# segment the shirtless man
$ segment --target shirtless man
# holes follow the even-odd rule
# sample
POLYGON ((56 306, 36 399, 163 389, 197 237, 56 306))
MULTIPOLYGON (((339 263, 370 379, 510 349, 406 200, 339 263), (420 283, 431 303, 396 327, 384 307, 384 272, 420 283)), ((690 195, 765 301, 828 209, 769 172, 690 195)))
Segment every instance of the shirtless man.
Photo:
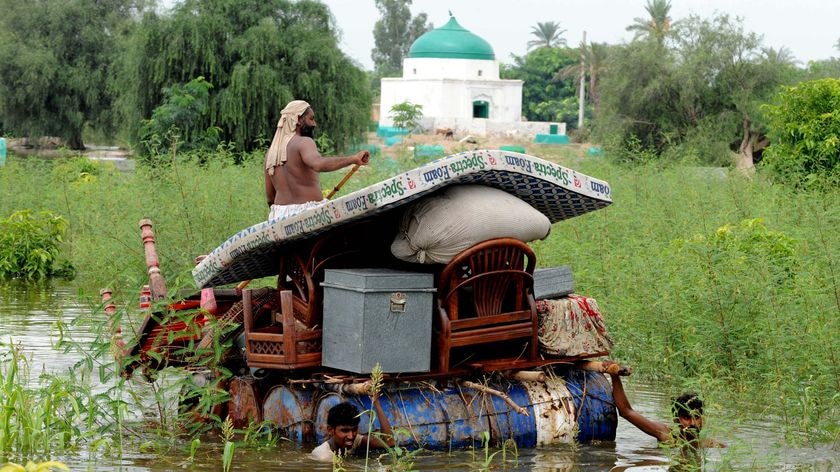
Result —
MULTIPOLYGON (((615 405, 620 415, 643 432, 656 438, 659 442, 675 446, 687 445, 695 449, 699 447, 727 447, 723 444, 711 438, 701 438, 700 434, 703 424, 703 402, 696 393, 686 392, 674 400, 672 407, 674 424, 652 420, 644 416, 632 408, 625 394, 620 376, 616 374, 610 374, 612 379, 612 388, 615 405)), ((611 365, 614 361, 604 361, 605 366, 611 365)))
POLYGON ((352 156, 327 158, 320 155, 313 139, 313 132, 317 125, 312 107, 306 101, 296 100, 289 103, 281 112, 281 117, 272 143, 267 153, 264 172, 266 198, 270 209, 269 220, 286 218, 326 202, 320 186, 319 173, 333 171, 352 165, 368 165, 370 155, 368 151, 361 151, 352 156))

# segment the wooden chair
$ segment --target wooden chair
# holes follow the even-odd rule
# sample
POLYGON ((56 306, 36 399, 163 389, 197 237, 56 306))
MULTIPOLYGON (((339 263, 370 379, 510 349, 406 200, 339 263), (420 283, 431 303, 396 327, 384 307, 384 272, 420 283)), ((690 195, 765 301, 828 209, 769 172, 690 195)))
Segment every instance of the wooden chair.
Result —
POLYGON ((535 361, 539 357, 538 334, 538 320, 533 295, 533 275, 535 264, 535 255, 529 246, 523 242, 512 238, 498 238, 479 243, 463 251, 448 263, 441 274, 438 286, 438 310, 435 322, 434 334, 438 355, 438 370, 443 373, 450 370, 450 356, 453 348, 522 339, 527 341, 528 360, 535 361))
POLYGON ((320 343, 323 332, 319 329, 310 329, 301 325, 293 314, 293 296, 291 291, 280 291, 279 311, 272 313, 273 320, 279 319, 280 323, 266 325, 254 316, 255 311, 252 302, 252 294, 250 289, 242 290, 245 332, 246 362, 249 367, 287 370, 321 366, 321 352, 320 343))
POLYGON ((281 309, 273 312, 269 324, 256 322, 251 316, 251 326, 247 322, 249 313, 245 312, 246 326, 246 360, 249 367, 273 368, 285 370, 320 366, 323 314, 323 287, 324 271, 329 268, 368 267, 377 265, 377 255, 382 244, 374 237, 378 234, 373 223, 361 222, 339 228, 318 237, 312 242, 293 247, 280 257, 279 264, 277 298, 274 304, 281 309))

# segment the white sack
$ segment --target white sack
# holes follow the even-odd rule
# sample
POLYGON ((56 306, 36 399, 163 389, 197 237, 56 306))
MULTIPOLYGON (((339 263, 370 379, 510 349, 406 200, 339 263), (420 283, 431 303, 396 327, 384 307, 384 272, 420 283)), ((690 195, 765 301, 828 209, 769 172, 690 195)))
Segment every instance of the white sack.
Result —
POLYGON ((551 224, 548 218, 524 201, 502 190, 480 185, 457 185, 446 188, 443 192, 421 200, 404 211, 397 236, 391 246, 392 255, 407 262, 431 263, 447 263, 460 252, 480 242, 493 238, 510 237, 526 242, 546 238, 550 232, 551 224))

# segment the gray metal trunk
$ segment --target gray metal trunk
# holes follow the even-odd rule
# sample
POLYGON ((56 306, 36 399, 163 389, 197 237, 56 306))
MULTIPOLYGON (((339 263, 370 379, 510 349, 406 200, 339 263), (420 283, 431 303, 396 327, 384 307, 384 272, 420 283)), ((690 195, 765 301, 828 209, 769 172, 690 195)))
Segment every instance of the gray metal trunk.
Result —
POLYGON ((325 270, 324 288, 322 365, 356 373, 370 373, 377 361, 385 373, 414 372, 428 372, 430 367, 432 320, 434 291, 432 275, 386 269, 339 269, 325 270))

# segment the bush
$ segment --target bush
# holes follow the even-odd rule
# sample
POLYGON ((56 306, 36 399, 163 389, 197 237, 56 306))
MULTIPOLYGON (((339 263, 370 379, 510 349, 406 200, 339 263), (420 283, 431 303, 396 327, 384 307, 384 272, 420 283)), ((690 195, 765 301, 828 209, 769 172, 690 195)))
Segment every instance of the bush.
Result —
POLYGON ((793 180, 800 183, 829 181, 836 184, 840 175, 840 79, 828 78, 803 83, 784 88, 777 96, 777 104, 764 107, 769 123, 771 143, 764 154, 763 161, 777 180, 793 180))
POLYGON ((28 279, 41 279, 54 276, 73 278, 76 272, 69 261, 59 259, 60 254, 59 245, 63 240, 68 225, 65 219, 48 211, 43 211, 33 215, 29 209, 12 213, 7 219, 0 219, 0 278, 9 278, 20 277, 28 279))

